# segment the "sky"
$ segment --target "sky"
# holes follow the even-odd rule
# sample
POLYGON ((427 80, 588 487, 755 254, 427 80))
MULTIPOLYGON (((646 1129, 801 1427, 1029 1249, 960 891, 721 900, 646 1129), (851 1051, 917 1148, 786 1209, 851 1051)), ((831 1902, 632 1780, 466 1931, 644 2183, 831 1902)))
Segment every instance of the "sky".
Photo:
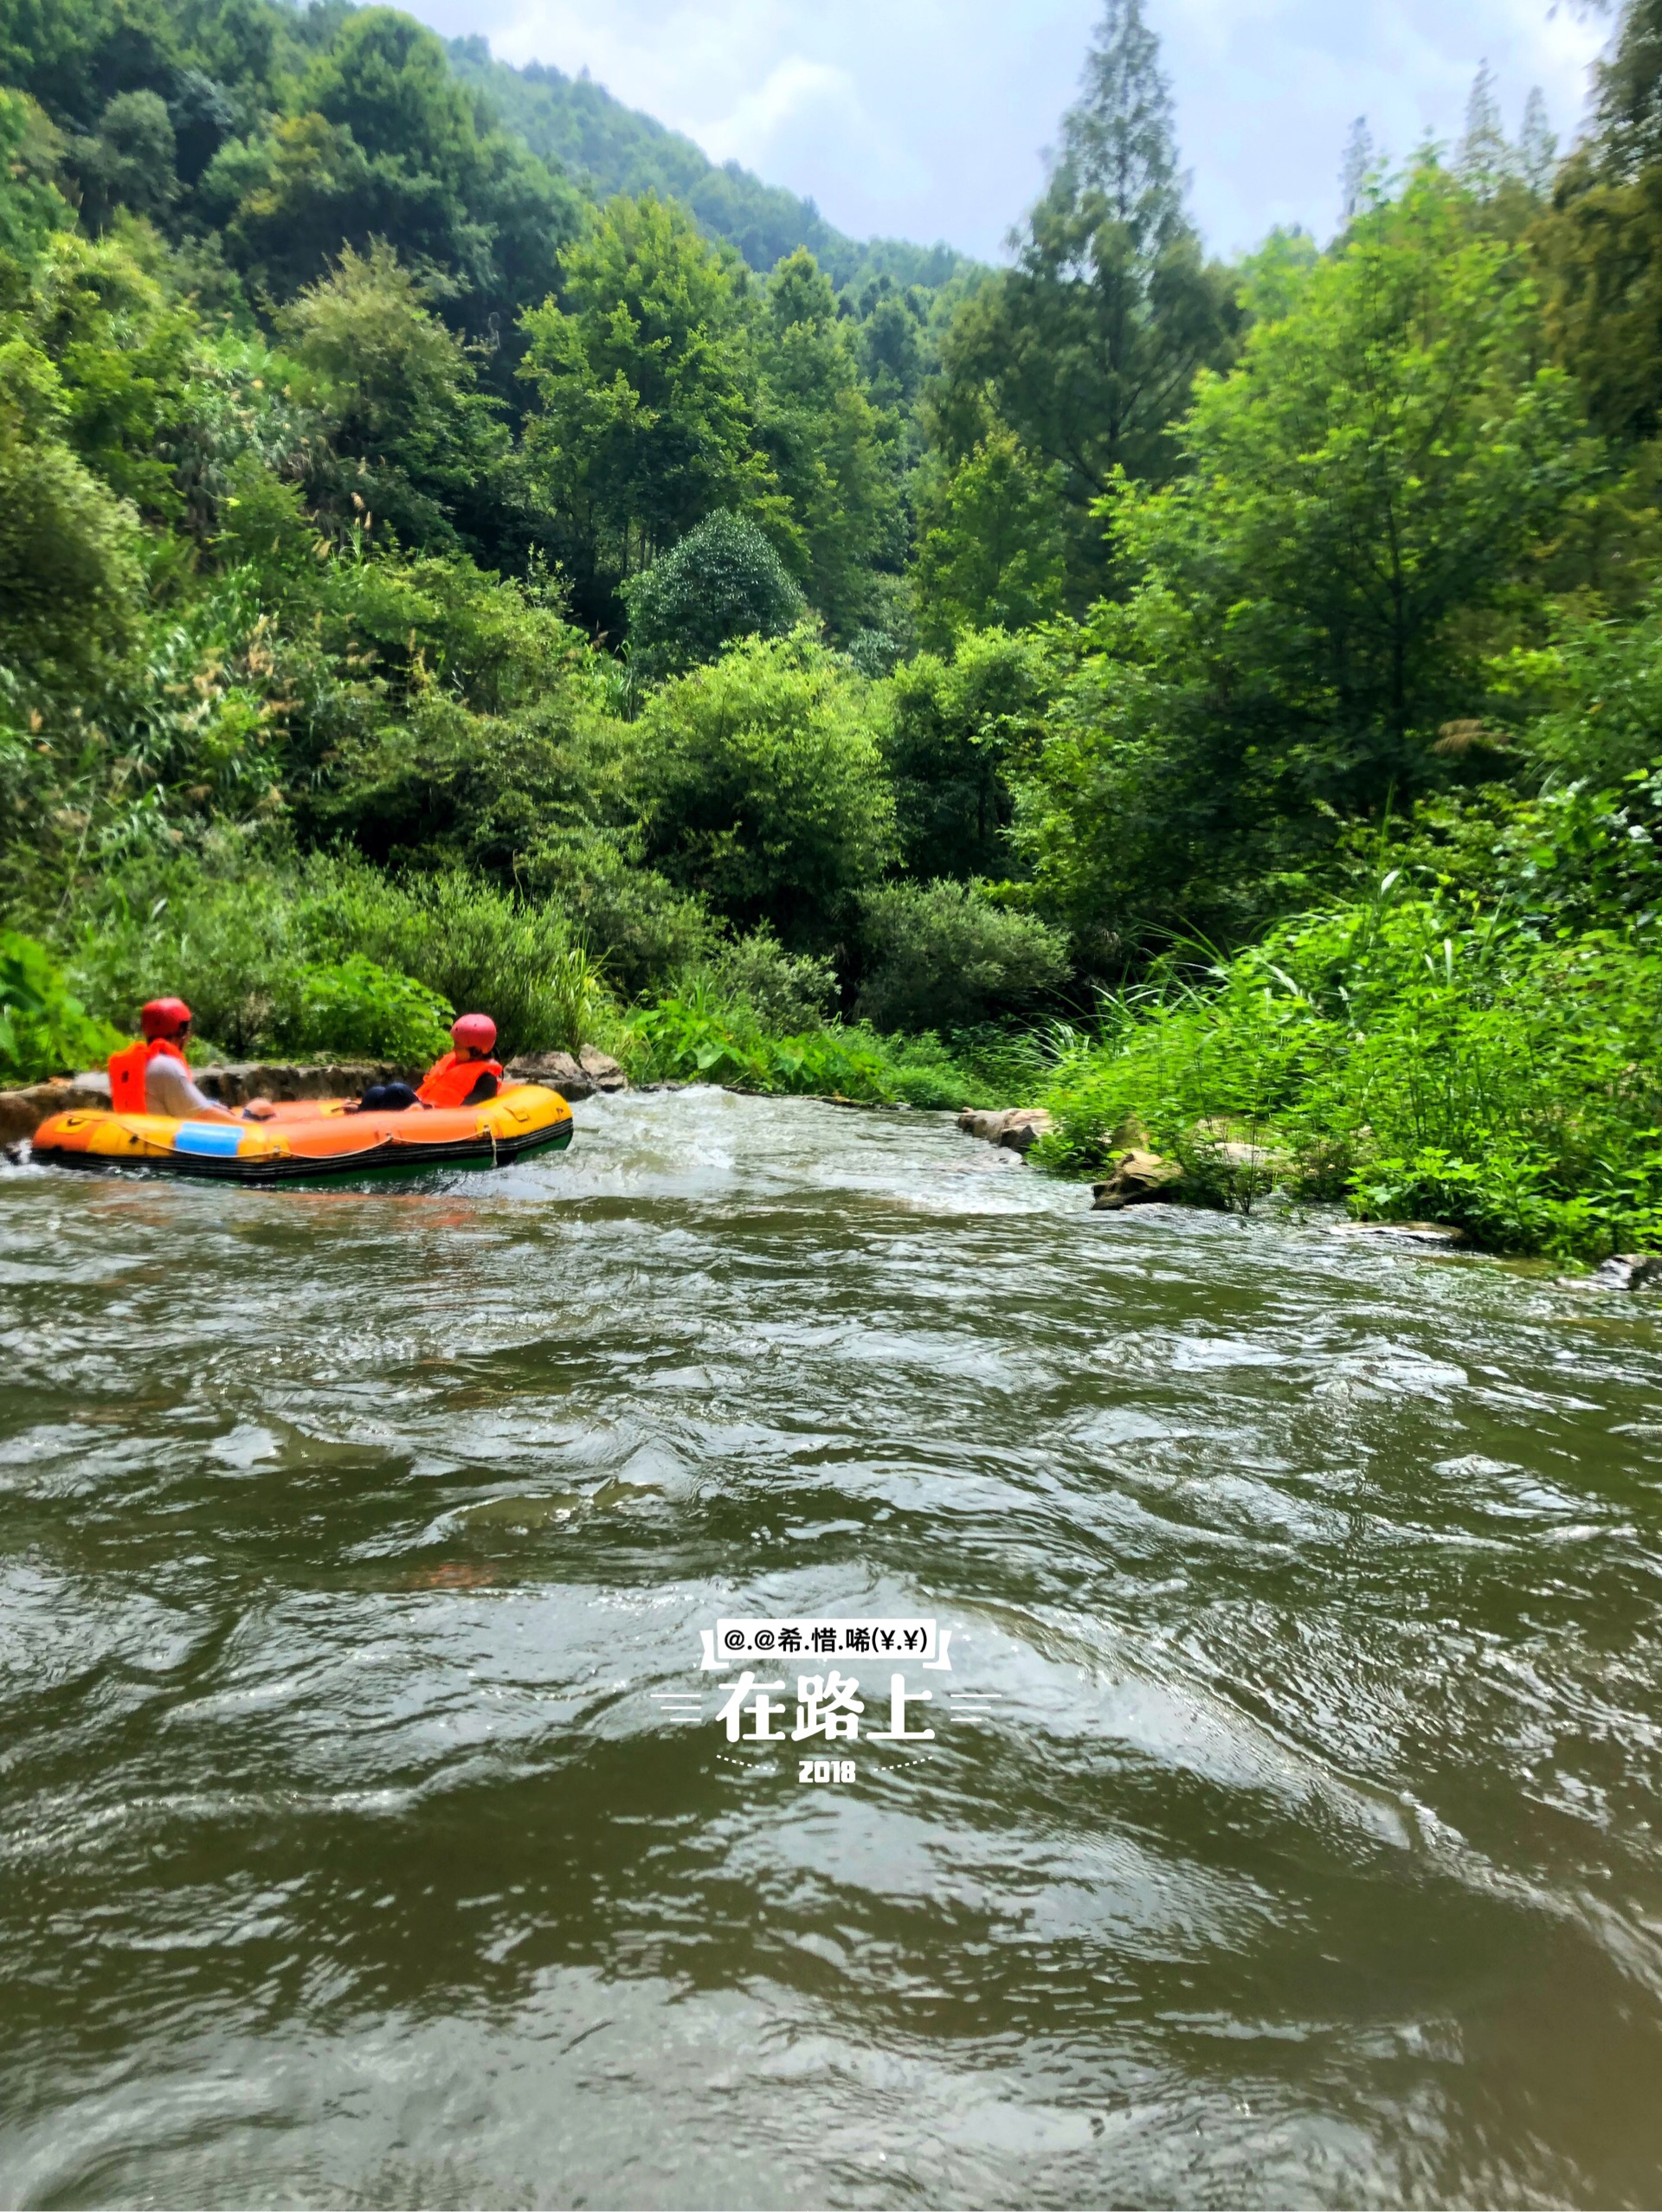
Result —
MULTIPOLYGON (((417 0, 415 11, 447 35, 482 32, 500 59, 588 70, 619 98, 691 136, 715 159, 736 158, 764 179, 812 198, 847 234, 938 240, 990 260, 1042 185, 1045 152, 1072 98, 1101 0, 417 0)), ((1301 224, 1324 240, 1337 226, 1340 158, 1352 119, 1365 113, 1375 143, 1401 158, 1427 132, 1446 142, 1458 138, 1472 80, 1484 60, 1495 70, 1504 121, 1515 135, 1530 87, 1539 83, 1561 141, 1573 136, 1584 104, 1588 69, 1608 25, 1566 0, 1144 0, 1175 92, 1182 159, 1192 176, 1192 209, 1211 249, 1226 254, 1253 246, 1275 224, 1301 224)))

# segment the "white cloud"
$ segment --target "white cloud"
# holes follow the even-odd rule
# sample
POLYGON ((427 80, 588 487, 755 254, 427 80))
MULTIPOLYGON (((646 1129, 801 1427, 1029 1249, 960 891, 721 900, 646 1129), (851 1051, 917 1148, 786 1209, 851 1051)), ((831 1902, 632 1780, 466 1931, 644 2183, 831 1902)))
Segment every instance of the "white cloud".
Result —
MULTIPOLYGON (((1042 183, 1041 154, 1073 93, 1100 0, 418 0, 417 10, 445 33, 483 32, 503 58, 589 71, 623 100, 688 133, 717 159, 737 158, 771 182, 813 196, 831 220, 852 233, 938 238, 990 257, 1042 183)), ((1351 118, 1366 113, 1375 136, 1401 158, 1427 132, 1446 142, 1458 135, 1472 76, 1485 57, 1497 72, 1507 120, 1515 128, 1530 85, 1540 83, 1561 138, 1574 133, 1601 28, 1549 0, 1146 0, 1176 88, 1182 158, 1193 175, 1195 209, 1212 247, 1225 253, 1256 241, 1272 223, 1298 222, 1324 235, 1335 222, 1337 165, 1351 118)))

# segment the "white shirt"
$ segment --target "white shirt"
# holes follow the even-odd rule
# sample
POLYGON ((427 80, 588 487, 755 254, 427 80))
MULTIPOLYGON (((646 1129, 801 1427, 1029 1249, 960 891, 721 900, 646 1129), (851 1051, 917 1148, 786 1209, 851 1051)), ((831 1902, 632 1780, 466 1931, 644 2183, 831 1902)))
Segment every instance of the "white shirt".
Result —
POLYGON ((145 1074, 145 1109, 151 1114, 184 1120, 206 1112, 211 1119, 219 1117, 226 1110, 208 1097, 195 1084, 185 1064, 168 1053, 158 1053, 148 1061, 145 1074))

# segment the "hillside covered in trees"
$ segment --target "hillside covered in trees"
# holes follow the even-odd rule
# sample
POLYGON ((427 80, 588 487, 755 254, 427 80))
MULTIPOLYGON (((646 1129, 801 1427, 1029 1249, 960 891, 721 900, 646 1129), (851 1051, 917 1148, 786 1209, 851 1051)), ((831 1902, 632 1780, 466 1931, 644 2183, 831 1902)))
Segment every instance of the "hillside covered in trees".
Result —
POLYGON ((596 200, 652 191, 686 203, 708 236, 734 245, 751 268, 763 275, 798 248, 807 248, 840 288, 886 275, 896 284, 939 288, 958 271, 964 259, 943 243, 926 248, 899 240, 854 241, 825 220, 813 202, 764 183, 736 162, 715 164, 687 138, 621 102, 584 72, 576 78, 542 62, 515 68, 492 58, 487 42, 477 35, 449 41, 446 50, 461 80, 483 94, 503 120, 541 158, 573 177, 596 200))
POLYGON ((1108 0, 1045 190, 993 273, 916 248, 851 247, 816 216, 551 70, 516 74, 386 9, 254 0, 0 0, 0 1068, 23 1077, 91 1051, 151 991, 182 989, 224 1051, 425 1051, 448 1004, 489 1003, 513 1048, 603 1035, 644 1070, 931 1104, 1045 1097, 1059 1119, 1050 1164, 1090 1171, 1137 1133, 1182 1161, 1191 1193, 1250 1206, 1260 1174, 1375 1212, 1436 1214, 1502 1246, 1588 1253, 1661 1234, 1662 626, 1658 440, 1662 398, 1662 0, 1631 0, 1599 74, 1587 134, 1559 163, 1536 104, 1513 141, 1480 74, 1461 144, 1383 174, 1353 138, 1339 235, 1277 235, 1234 266, 1209 257, 1189 215, 1156 37, 1139 0, 1108 0))

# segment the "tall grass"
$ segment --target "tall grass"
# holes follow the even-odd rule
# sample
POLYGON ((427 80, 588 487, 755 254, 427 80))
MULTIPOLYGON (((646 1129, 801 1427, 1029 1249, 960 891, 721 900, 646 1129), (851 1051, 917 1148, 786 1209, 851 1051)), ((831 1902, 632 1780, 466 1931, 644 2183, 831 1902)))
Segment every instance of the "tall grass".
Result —
POLYGON ((705 1082, 742 1090, 937 1109, 958 1108, 977 1102, 975 1080, 934 1036, 902 1039, 881 1037, 864 1026, 825 1021, 796 1035, 779 1035, 750 1002, 721 997, 708 978, 692 981, 684 996, 667 999, 633 1018, 624 1051, 635 1079, 705 1082))
POLYGON ((1388 875, 1369 898, 1287 924, 1260 946, 1226 961, 1198 960, 1188 948, 1138 989, 1105 1002, 1100 1035, 1064 1058, 1045 1097, 1060 1126, 1039 1156, 1063 1170, 1089 1171, 1138 1135, 1185 1161, 1195 1193, 1222 1204, 1241 1201, 1218 1147, 1241 1136, 1285 1151, 1294 1186, 1312 1196, 1345 1199, 1361 1213, 1452 1220, 1494 1249, 1588 1254, 1662 1236, 1662 1081, 1655 1050, 1662 1026, 1662 963, 1646 931, 1613 930, 1558 937, 1407 892, 1388 875))

